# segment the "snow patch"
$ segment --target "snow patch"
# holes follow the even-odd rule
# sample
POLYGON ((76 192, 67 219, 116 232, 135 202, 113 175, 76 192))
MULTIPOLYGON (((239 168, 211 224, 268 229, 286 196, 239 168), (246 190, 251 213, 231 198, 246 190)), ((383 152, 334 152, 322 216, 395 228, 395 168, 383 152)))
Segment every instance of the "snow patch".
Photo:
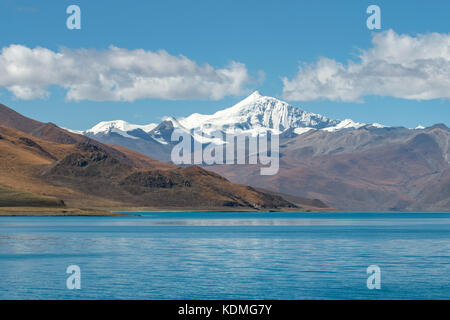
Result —
POLYGON ((147 133, 154 129, 158 124, 152 123, 145 125, 141 125, 131 124, 125 121, 121 120, 115 120, 113 121, 103 121, 99 123, 90 129, 85 131, 87 133, 97 134, 100 133, 107 133, 112 130, 117 133, 118 131, 123 132, 134 131, 132 130, 140 129, 147 133))
POLYGON ((324 128, 322 130, 330 132, 333 132, 338 131, 344 129, 357 129, 362 127, 366 125, 367 124, 363 123, 356 122, 350 119, 345 119, 337 124, 336 126, 324 128))
POLYGON ((315 129, 313 128, 305 127, 307 128, 295 128, 294 131, 295 134, 300 135, 315 129))

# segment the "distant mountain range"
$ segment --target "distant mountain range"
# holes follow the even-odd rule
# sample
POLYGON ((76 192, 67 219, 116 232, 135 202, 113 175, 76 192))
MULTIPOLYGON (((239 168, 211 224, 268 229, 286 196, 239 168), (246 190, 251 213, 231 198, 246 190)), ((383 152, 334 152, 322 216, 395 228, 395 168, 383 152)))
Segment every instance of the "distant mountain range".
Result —
POLYGON ((215 130, 235 134, 264 132, 268 130, 280 136, 280 172, 274 176, 260 176, 258 165, 223 165, 206 167, 232 181, 294 196, 321 199, 331 206, 344 210, 381 211, 401 210, 436 211, 450 211, 450 130, 442 123, 427 128, 419 127, 412 129, 397 127, 389 127, 376 123, 368 124, 356 122, 350 119, 341 120, 330 120, 324 116, 308 112, 271 97, 266 97, 255 92, 234 106, 209 115, 194 114, 182 119, 167 117, 159 124, 135 125, 120 121, 101 122, 91 129, 79 133, 105 143, 124 146, 163 161, 169 161, 173 143, 169 140, 175 127, 189 132, 193 139, 207 138, 215 130))
POLYGON ((235 134, 256 134, 269 131, 275 134, 281 134, 287 132, 291 135, 300 135, 311 130, 322 130, 332 132, 348 129, 352 129, 364 127, 372 127, 381 128, 385 126, 376 123, 368 125, 356 122, 350 119, 341 120, 331 120, 324 116, 305 111, 273 97, 262 96, 257 90, 249 96, 232 107, 219 111, 211 115, 206 115, 195 113, 185 118, 165 117, 160 124, 152 123, 145 125, 132 124, 122 120, 108 121, 101 122, 92 128, 84 131, 71 130, 72 132, 84 135, 105 143, 122 145, 163 161, 170 161, 170 153, 173 146, 171 135, 175 128, 182 130, 191 134, 192 138, 207 143, 211 142, 218 143, 209 138, 212 132, 217 131, 235 134))
POLYGON ((328 207, 318 200, 295 198, 287 201, 277 194, 230 182, 218 174, 208 171, 197 166, 181 167, 155 160, 137 152, 124 147, 107 145, 87 137, 62 129, 51 123, 42 123, 23 116, 4 105, 0 105, 0 207, 29 207, 27 206, 86 208, 130 208, 143 207, 161 210, 282 210, 290 209, 301 210, 314 210, 328 207))
MULTIPOLYGON (((219 111, 211 115, 206 115, 195 113, 185 118, 177 119, 173 117, 165 117, 163 122, 171 122, 173 127, 177 128, 181 128, 189 131, 202 132, 207 135, 212 131, 217 130, 229 133, 238 133, 252 131, 257 132, 270 130, 272 132, 279 134, 289 129, 298 129, 299 134, 303 133, 306 129, 321 129, 331 131, 341 130, 347 128, 358 128, 366 124, 354 122, 350 119, 346 119, 342 121, 336 120, 331 120, 324 116, 305 111, 273 97, 262 96, 257 90, 249 96, 232 107, 219 111)), ((136 132, 143 131, 148 134, 157 141, 163 144, 169 141, 161 141, 158 136, 158 124, 152 123, 145 125, 137 125, 128 123, 122 120, 108 121, 101 122, 92 128, 85 131, 77 131, 75 132, 87 135, 92 135, 114 133, 121 135, 127 138, 141 138, 136 132)), ((381 124, 373 124, 374 126, 383 127, 381 124)))

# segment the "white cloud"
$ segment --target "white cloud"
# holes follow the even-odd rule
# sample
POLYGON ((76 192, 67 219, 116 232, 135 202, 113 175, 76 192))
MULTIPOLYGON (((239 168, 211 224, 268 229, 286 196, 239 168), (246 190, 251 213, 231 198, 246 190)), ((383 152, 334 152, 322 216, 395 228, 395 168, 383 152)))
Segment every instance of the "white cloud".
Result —
POLYGON ((367 50, 362 50, 358 62, 350 61, 346 64, 340 63, 330 58, 321 58, 315 63, 301 65, 297 74, 293 79, 283 78, 283 95, 286 100, 304 101, 320 99, 328 99, 334 101, 361 101, 364 96, 374 95, 416 100, 426 100, 442 98, 450 98, 450 34, 429 33, 412 36, 398 34, 391 30, 374 34, 372 39, 373 47, 367 50))
POLYGON ((67 89, 67 99, 72 100, 117 101, 131 101, 147 98, 155 98, 175 100, 180 99, 220 99, 228 95, 240 95, 244 93, 246 84, 252 81, 244 64, 232 61, 226 68, 216 69, 207 64, 201 65, 183 56, 174 56, 162 50, 156 52, 141 50, 130 50, 114 47, 102 51, 83 49, 74 50, 68 49, 62 49, 58 52, 39 47, 33 49, 20 45, 11 45, 2 49, 0 56, 0 86, 5 88, 21 99, 29 99, 42 98, 49 95, 48 89, 52 86, 59 86, 67 89))

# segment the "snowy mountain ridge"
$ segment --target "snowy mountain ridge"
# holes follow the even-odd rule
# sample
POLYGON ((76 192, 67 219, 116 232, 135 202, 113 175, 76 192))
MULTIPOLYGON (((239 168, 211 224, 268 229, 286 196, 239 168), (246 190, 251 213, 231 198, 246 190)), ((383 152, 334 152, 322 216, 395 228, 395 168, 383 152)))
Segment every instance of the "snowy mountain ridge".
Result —
POLYGON ((290 128, 300 128, 309 127, 319 129, 333 125, 337 125, 339 121, 329 119, 321 115, 308 112, 292 106, 285 102, 272 97, 262 96, 258 91, 254 91, 250 96, 231 107, 217 112, 211 115, 204 115, 195 113, 185 118, 178 120, 183 127, 201 131, 220 130, 226 132, 233 133, 257 129, 270 130, 276 133, 280 133, 290 128))
MULTIPOLYGON (((322 115, 309 112, 293 106, 285 102, 272 97, 263 96, 256 90, 246 98, 231 107, 216 112, 210 115, 194 113, 187 117, 183 118, 165 117, 160 125, 153 123, 142 125, 132 124, 122 120, 108 121, 102 121, 90 129, 79 132, 92 137, 114 133, 130 139, 138 139, 142 137, 142 131, 161 144, 169 143, 167 133, 164 137, 159 130, 163 123, 169 123, 172 130, 176 128, 191 132, 196 140, 203 135, 207 138, 214 130, 232 134, 250 133, 254 135, 263 132, 270 131, 275 134, 280 134, 289 129, 293 129, 294 133, 298 135, 305 133, 311 130, 325 130, 331 132, 347 129, 357 129, 367 125, 349 119, 341 120, 332 120, 322 115)), ((372 126, 379 128, 385 126, 373 123, 372 126)), ((167 131, 167 124, 162 127, 167 131)))

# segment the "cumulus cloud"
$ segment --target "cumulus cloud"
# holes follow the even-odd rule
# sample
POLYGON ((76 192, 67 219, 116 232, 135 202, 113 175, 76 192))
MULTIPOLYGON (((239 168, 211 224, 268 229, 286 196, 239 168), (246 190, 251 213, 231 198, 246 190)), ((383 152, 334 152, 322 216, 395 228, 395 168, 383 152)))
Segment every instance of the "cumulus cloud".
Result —
POLYGON ((426 100, 442 98, 450 98, 450 34, 430 33, 413 36, 398 34, 391 30, 375 33, 372 39, 372 48, 361 51, 358 61, 350 61, 346 64, 324 57, 312 64, 304 64, 300 66, 297 74, 293 79, 283 78, 283 95, 286 100, 305 101, 323 99, 328 99, 334 101, 350 101, 355 102, 362 101, 363 97, 368 95, 389 96, 399 98, 415 100, 426 100))
POLYGON ((106 50, 80 49, 74 50, 63 48, 57 52, 44 48, 38 47, 33 49, 20 45, 11 45, 1 50, 0 59, 0 87, 5 88, 20 99, 31 99, 48 97, 50 86, 59 86, 67 89, 67 99, 71 100, 116 101, 133 101, 138 99, 153 98, 176 100, 181 99, 220 99, 228 95, 239 95, 245 92, 245 87, 251 80, 245 65, 238 62, 232 62, 224 68, 216 69, 208 64, 200 65, 184 56, 174 56, 162 50, 155 52, 140 49, 136 50, 131 50, 119 48, 113 46, 106 50))

